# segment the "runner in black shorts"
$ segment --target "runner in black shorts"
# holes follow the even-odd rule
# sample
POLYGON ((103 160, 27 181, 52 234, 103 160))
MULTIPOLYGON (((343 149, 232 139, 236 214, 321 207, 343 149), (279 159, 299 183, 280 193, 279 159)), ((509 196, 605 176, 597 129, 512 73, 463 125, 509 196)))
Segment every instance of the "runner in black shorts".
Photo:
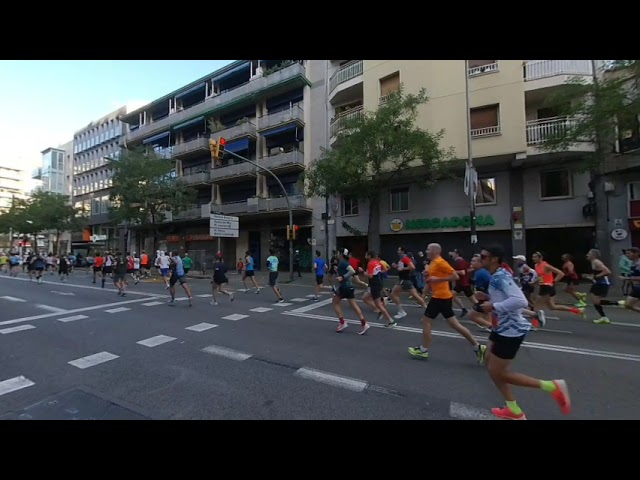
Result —
POLYGON ((337 280, 339 284, 332 302, 333 307, 339 319, 339 324, 335 332, 341 332, 348 327, 348 323, 344 320, 344 316, 341 305, 341 299, 347 300, 349 304, 360 320, 362 328, 359 334, 364 334, 370 327, 367 323, 361 310, 357 304, 355 298, 355 290, 350 280, 356 273, 352 266, 348 263, 349 253, 345 248, 339 255, 339 262, 337 270, 338 274, 337 280))
POLYGON ((216 290, 229 297, 232 303, 234 299, 233 293, 224 289, 223 285, 227 285, 229 281, 226 275, 228 268, 226 265, 222 256, 218 255, 214 263, 214 273, 212 279, 212 293, 213 299, 211 303, 213 305, 218 305, 216 294, 216 290))
POLYGON ((367 269, 364 274, 369 280, 368 288, 363 297, 363 301, 368 305, 379 312, 377 320, 379 321, 384 317, 387 319, 387 327, 397 326, 397 322, 391 317, 386 308, 382 298, 383 284, 383 267, 373 251, 368 251, 365 255, 365 259, 367 263, 367 269))

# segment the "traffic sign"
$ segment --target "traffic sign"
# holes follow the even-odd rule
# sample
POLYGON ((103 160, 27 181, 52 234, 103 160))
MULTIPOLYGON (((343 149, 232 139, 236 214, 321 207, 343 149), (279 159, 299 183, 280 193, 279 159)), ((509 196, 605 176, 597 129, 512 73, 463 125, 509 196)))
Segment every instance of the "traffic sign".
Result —
POLYGON ((214 237, 237 238, 239 237, 239 217, 228 216, 217 214, 210 214, 210 235, 214 237))

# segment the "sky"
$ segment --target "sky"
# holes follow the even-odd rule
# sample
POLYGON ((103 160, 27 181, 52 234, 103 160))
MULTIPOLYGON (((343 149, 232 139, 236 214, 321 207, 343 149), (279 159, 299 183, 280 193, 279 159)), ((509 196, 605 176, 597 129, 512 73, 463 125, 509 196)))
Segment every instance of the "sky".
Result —
POLYGON ((49 147, 56 147, 73 139, 73 133, 94 121, 124 105, 133 110, 228 64, 234 60, 54 60, 38 61, 2 60, 0 64, 0 137, 3 147, 0 164, 8 166, 18 165, 29 173, 41 164, 41 151, 49 147))

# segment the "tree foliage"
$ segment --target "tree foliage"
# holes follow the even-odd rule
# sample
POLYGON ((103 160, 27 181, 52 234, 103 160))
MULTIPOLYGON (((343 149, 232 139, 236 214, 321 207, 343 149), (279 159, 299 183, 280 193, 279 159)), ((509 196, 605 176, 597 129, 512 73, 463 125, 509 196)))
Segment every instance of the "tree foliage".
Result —
POLYGON ((378 110, 341 118, 342 125, 336 136, 336 149, 323 149, 320 157, 312 162, 305 173, 308 194, 318 196, 345 196, 369 202, 369 246, 374 250, 379 248, 379 203, 381 192, 396 182, 408 179, 426 186, 443 177, 449 170, 447 161, 454 158, 453 148, 446 149, 440 145, 444 135, 444 130, 435 133, 419 128, 416 124, 420 108, 429 101, 425 88, 415 94, 407 94, 402 89, 391 95, 378 110))
POLYGON ((143 229, 155 232, 156 225, 164 221, 166 217, 166 212, 178 213, 189 208, 196 198, 196 191, 190 188, 179 179, 175 177, 174 171, 175 163, 172 159, 161 157, 152 151, 147 152, 142 148, 125 150, 123 155, 118 159, 112 161, 110 165, 113 171, 112 186, 110 197, 114 203, 110 216, 116 222, 139 226, 143 229))
POLYGON ((39 190, 34 192, 29 199, 15 199, 8 211, 0 216, 0 231, 7 233, 12 229, 14 233, 29 234, 35 237, 46 231, 55 232, 56 237, 53 250, 57 251, 58 236, 63 232, 74 232, 83 228, 85 221, 80 211, 72 206, 68 196, 61 194, 39 190))
POLYGON ((599 75, 594 79, 586 80, 580 77, 573 78, 560 88, 557 93, 551 95, 545 100, 544 105, 554 109, 559 115, 568 118, 563 127, 547 134, 541 147, 549 152, 563 152, 582 142, 592 143, 596 145, 595 155, 588 156, 585 168, 595 168, 601 164, 607 155, 616 151, 616 142, 620 137, 624 138, 627 130, 637 124, 637 119, 640 114, 640 60, 618 60, 609 62, 604 75, 599 75))

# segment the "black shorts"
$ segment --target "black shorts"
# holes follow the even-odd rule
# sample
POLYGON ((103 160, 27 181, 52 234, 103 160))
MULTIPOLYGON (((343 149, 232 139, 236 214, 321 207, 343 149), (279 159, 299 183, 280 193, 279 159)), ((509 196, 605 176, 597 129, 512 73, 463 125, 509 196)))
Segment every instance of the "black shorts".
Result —
POLYGON ((579 279, 573 278, 563 277, 561 281, 564 283, 566 283, 568 285, 579 285, 580 283, 579 279))
POLYGON ((463 286, 457 285, 453 288, 456 293, 460 293, 462 292, 464 293, 466 297, 472 297, 474 293, 471 287, 469 286, 463 286))
POLYGON ((556 293, 555 286, 551 285, 541 285, 539 288, 539 296, 544 296, 555 297, 556 293))
POLYGON ((595 296, 599 297, 604 298, 608 296, 609 288, 611 286, 604 284, 593 284, 590 289, 590 293, 595 296))
POLYGON ((120 282, 124 282, 126 278, 126 273, 115 273, 113 277, 114 284, 115 283, 120 282))
POLYGON ((245 270, 245 272, 244 272, 246 277, 254 277, 255 273, 255 271, 253 270, 245 270))
POLYGON ((316 275, 316 284, 318 285, 322 285, 324 280, 324 276, 316 275))
POLYGON ((113 267, 111 266, 105 266, 101 268, 103 269, 102 270, 103 274, 111 274, 113 271, 113 267))
MULTIPOLYGON (((219 276, 214 276, 212 280, 212 283, 219 285, 228 284, 229 282, 227 277, 226 276, 222 276, 218 277, 219 276)), ((173 274, 172 277, 173 279, 173 274)))
POLYGON ((341 299, 347 299, 347 300, 356 298, 355 297, 355 288, 352 286, 346 286, 342 285, 337 289, 336 293, 336 297, 337 296, 341 299))
POLYGON ((425 310, 424 315, 428 318, 433 319, 437 318, 441 314, 446 320, 455 316, 453 309, 453 298, 447 299, 431 298, 425 310))
POLYGON ((127 272, 125 273, 130 274, 134 273, 134 269, 127 269, 127 272))
POLYGON ((276 286, 278 277, 278 272, 269 272, 269 286, 274 287, 276 286))
POLYGON ((491 353, 497 357, 504 360, 513 360, 525 338, 526 335, 515 337, 508 337, 502 336, 492 330, 489 337, 489 341, 491 342, 491 353))
POLYGON ((530 284, 522 284, 521 288, 523 292, 525 295, 529 295, 533 293, 534 291, 534 286, 530 284))
POLYGON ((379 299, 382 297, 382 293, 383 287, 381 283, 379 284, 375 284, 370 283, 369 286, 369 293, 374 300, 379 299))
POLYGON ((401 279, 398 284, 402 289, 404 291, 408 291, 412 289, 416 288, 413 283, 411 279, 401 279))
POLYGON ((94 266, 92 267, 94 272, 96 272, 96 273, 101 271, 102 269, 102 267, 96 267, 94 266))
POLYGON ((185 275, 179 276, 174 272, 171 276, 169 282, 169 286, 175 286, 176 282, 180 282, 181 285, 185 284, 187 280, 185 275))

